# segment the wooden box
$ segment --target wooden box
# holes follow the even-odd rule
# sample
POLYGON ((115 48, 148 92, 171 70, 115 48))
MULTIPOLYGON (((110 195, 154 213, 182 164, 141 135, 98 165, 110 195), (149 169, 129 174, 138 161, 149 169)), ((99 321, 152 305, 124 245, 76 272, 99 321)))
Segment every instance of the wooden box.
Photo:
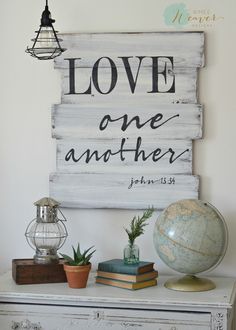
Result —
POLYGON ((65 273, 63 267, 63 259, 60 259, 58 264, 51 264, 47 265, 39 264, 35 264, 33 259, 12 259, 12 276, 17 284, 31 284, 54 283, 58 283, 67 281, 65 273))

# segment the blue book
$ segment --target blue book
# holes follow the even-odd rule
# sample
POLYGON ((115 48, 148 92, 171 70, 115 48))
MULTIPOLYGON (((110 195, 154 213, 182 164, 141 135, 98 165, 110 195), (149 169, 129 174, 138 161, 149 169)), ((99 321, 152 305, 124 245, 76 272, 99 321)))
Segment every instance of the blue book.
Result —
POLYGON ((98 263, 98 271, 110 272, 113 273, 130 274, 135 275, 142 274, 148 272, 153 271, 153 268, 154 262, 141 261, 137 264, 131 265, 133 264, 128 265, 124 263, 123 259, 114 259, 106 261, 98 263))

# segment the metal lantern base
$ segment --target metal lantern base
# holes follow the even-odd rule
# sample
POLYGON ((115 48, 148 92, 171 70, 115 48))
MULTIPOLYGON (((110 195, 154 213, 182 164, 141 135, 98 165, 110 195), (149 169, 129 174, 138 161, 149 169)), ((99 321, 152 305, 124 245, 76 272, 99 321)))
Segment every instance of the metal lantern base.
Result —
POLYGON ((37 264, 46 264, 44 265, 52 264, 56 264, 59 262, 59 258, 55 250, 47 249, 42 250, 41 248, 41 250, 37 250, 35 255, 34 256, 34 262, 37 264))
POLYGON ((215 283, 209 279, 204 278, 200 278, 193 275, 186 275, 180 278, 174 278, 167 281, 164 285, 167 288, 172 290, 190 292, 195 292, 206 291, 211 290, 216 288, 215 283))

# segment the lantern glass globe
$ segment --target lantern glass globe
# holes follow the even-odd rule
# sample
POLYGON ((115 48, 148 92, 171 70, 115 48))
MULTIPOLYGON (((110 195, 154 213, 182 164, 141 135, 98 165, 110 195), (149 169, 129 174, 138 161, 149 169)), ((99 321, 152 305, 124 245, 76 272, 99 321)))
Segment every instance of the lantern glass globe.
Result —
POLYGON ((60 223, 59 222, 55 223, 37 223, 37 222, 33 224, 29 230, 29 238, 32 245, 36 248, 40 250, 41 249, 54 249, 58 250, 62 245, 64 242, 66 238, 66 234, 64 229, 60 223))

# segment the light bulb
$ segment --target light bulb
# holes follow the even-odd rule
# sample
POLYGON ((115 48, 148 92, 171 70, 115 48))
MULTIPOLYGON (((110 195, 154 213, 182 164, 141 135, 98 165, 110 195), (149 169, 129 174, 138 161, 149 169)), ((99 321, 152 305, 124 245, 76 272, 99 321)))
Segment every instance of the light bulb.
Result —
POLYGON ((40 33, 38 37, 38 43, 37 47, 44 48, 52 48, 56 47, 55 41, 55 37, 53 31, 51 27, 42 27, 40 33))

